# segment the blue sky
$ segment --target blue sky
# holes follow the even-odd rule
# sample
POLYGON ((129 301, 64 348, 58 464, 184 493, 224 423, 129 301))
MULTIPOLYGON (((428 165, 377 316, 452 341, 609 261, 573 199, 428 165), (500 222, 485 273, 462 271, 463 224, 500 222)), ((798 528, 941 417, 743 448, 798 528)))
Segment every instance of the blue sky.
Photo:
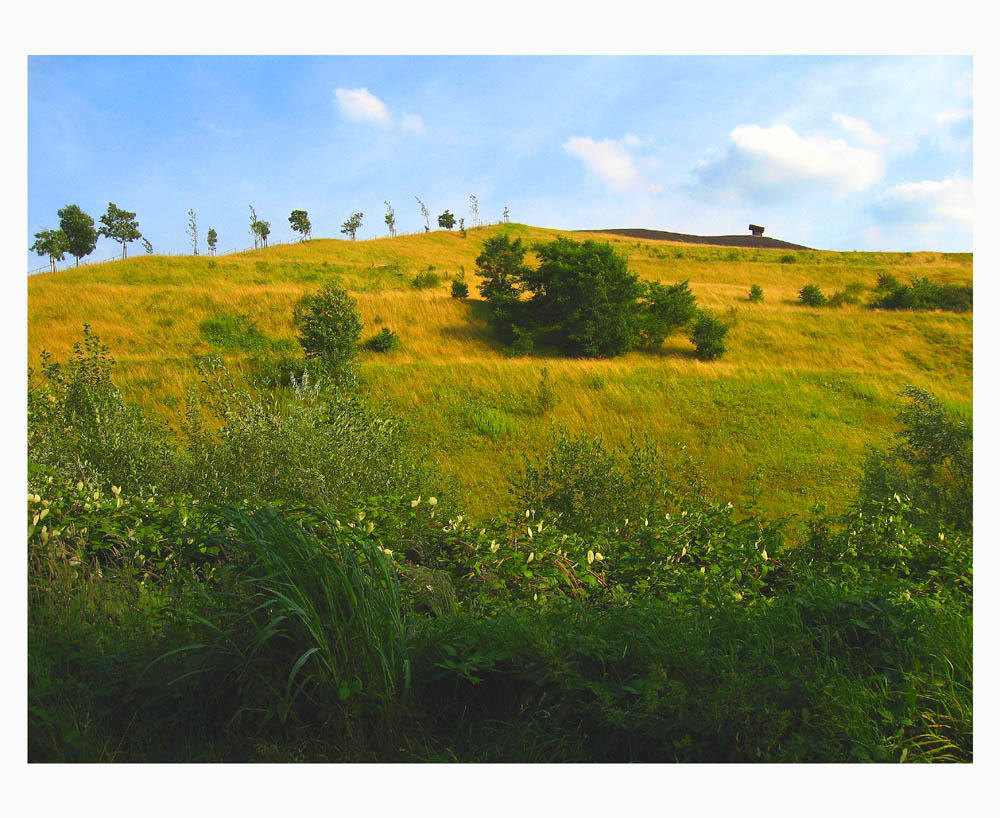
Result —
MULTIPOLYGON (((308 210, 316 237, 340 237, 340 224, 355 210, 366 214, 358 238, 384 235, 384 199, 393 203, 399 233, 423 229, 416 195, 428 204, 433 219, 446 208, 469 219, 469 194, 477 195, 481 217, 495 222, 506 205, 514 221, 559 228, 642 227, 703 234, 745 233, 749 221, 765 225, 768 235, 828 250, 972 250, 972 57, 67 57, 43 56, 28 59, 28 247, 36 230, 57 226, 56 210, 73 202, 98 219, 110 201, 137 214, 140 228, 158 252, 185 252, 188 208, 195 209, 202 238, 210 226, 218 230, 220 251, 248 247, 249 204, 272 225, 272 241, 293 238, 286 218, 293 208, 308 210)), ((112 257, 119 246, 103 238, 91 260, 112 257)), ((28 253, 29 270, 46 262, 28 253)))

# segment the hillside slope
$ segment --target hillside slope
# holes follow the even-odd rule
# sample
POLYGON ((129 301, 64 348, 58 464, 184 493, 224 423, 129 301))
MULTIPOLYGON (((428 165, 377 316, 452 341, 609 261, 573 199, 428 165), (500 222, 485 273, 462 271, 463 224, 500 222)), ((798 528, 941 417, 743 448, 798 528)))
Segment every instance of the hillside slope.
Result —
POLYGON ((610 242, 629 256, 630 267, 643 278, 670 283, 686 279, 702 305, 720 311, 736 309, 729 352, 720 362, 698 362, 687 339, 674 337, 657 353, 635 352, 612 361, 544 357, 508 358, 488 332, 475 284, 475 259, 486 236, 503 230, 533 243, 567 233, 513 224, 467 231, 467 237, 445 231, 358 242, 324 239, 219 257, 140 257, 29 278, 29 364, 36 364, 43 348, 64 361, 86 322, 103 338, 118 361, 116 379, 130 398, 174 423, 183 413, 185 389, 198 383, 194 357, 212 353, 251 376, 298 352, 291 317, 294 301, 331 279, 341 282, 358 302, 367 338, 385 326, 401 335, 401 349, 385 354, 361 352, 361 371, 374 399, 387 402, 414 424, 473 511, 487 511, 506 500, 505 479, 520 467, 522 456, 537 453, 556 428, 603 433, 612 443, 644 435, 669 448, 681 443, 702 464, 715 494, 745 506, 756 493, 762 508, 789 513, 809 502, 843 503, 856 479, 866 446, 883 443, 892 431, 899 390, 909 383, 933 390, 953 408, 972 415, 972 314, 882 312, 857 306, 815 309, 799 306, 796 293, 806 283, 816 283, 829 294, 853 281, 873 289, 879 274, 889 273, 904 281, 918 275, 949 283, 972 282, 971 254, 840 253, 677 245, 604 234, 571 234, 610 242), (450 298, 450 280, 464 271, 473 297, 465 301, 450 298), (416 289, 414 275, 430 271, 442 277, 436 287, 416 289), (765 290, 763 304, 749 304, 746 292, 754 282, 765 290), (551 389, 551 407, 538 400, 545 370, 551 389))

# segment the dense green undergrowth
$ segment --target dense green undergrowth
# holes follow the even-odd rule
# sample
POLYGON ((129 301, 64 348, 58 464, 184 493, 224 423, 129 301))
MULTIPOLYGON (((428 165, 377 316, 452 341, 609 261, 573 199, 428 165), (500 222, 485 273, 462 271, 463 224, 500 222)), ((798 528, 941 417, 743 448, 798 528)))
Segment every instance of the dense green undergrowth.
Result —
POLYGON ((856 500, 841 516, 806 509, 798 516, 774 520, 715 500, 686 451, 665 452, 642 440, 611 448, 599 437, 558 434, 510 486, 516 512, 472 520, 426 465, 419 431, 367 406, 349 372, 336 379, 295 378, 263 396, 241 389, 216 360, 205 361, 203 389, 190 395, 186 427, 175 434, 125 404, 112 379, 113 360, 89 331, 66 366, 46 360, 29 381, 28 553, 29 557, 29 757, 30 761, 967 761, 972 759, 972 593, 971 430, 920 389, 905 392, 897 445, 871 453, 856 500))

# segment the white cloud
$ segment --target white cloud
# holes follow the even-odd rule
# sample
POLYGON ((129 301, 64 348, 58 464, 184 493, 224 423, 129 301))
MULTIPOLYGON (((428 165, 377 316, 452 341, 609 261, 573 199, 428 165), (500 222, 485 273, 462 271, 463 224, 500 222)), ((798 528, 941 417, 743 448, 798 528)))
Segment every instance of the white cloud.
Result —
POLYGON ((416 133, 420 133, 424 131, 425 127, 422 118, 418 115, 404 113, 401 119, 400 126, 403 130, 416 133))
POLYGON ((947 125, 963 121, 971 117, 973 112, 971 108, 954 108, 942 112, 935 115, 934 118, 937 123, 947 125))
POLYGON ((741 125, 730 132, 730 142, 725 151, 705 160, 695 169, 696 189, 711 191, 731 199, 745 198, 763 201, 786 199, 812 191, 832 193, 839 198, 868 188, 882 177, 886 164, 879 153, 867 148, 854 147, 841 140, 819 135, 802 137, 787 125, 777 125, 767 128, 756 125, 741 125))
POLYGON ((382 101, 372 94, 365 87, 352 90, 337 88, 334 92, 337 107, 344 118, 354 122, 376 124, 382 126, 387 126, 391 124, 391 118, 387 107, 382 101))
POLYGON ((869 123, 861 119, 838 113, 831 118, 852 135, 862 144, 871 147, 878 147, 886 145, 890 142, 889 138, 873 130, 869 123))
POLYGON ((633 134, 627 134, 622 140, 609 139, 596 141, 589 137, 572 137, 561 145, 567 154, 581 160, 589 171, 601 179, 614 191, 619 193, 636 192, 657 192, 660 188, 643 179, 631 154, 628 149, 643 147, 643 141, 633 134))
POLYGON ((943 181, 924 181, 901 184, 889 189, 878 197, 873 209, 880 220, 890 224, 903 224, 925 233, 933 234, 946 230, 972 230, 974 219, 974 203, 972 182, 968 178, 957 176, 943 181))

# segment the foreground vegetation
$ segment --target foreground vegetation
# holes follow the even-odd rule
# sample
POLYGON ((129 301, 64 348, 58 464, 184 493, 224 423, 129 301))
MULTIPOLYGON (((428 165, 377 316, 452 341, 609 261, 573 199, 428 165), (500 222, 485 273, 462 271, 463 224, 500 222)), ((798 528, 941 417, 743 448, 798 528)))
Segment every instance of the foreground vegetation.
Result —
MULTIPOLYGON (((426 453, 434 438, 367 398, 350 366, 331 370, 299 362, 287 385, 249 388, 217 356, 199 359, 200 387, 189 394, 176 430, 143 412, 118 390, 111 353, 89 328, 62 366, 46 356, 29 377, 29 759, 38 761, 967 761, 972 759, 971 558, 971 426, 924 389, 895 394, 896 444, 870 454, 845 511, 776 516, 751 500, 742 511, 718 496, 696 454, 640 436, 620 444, 598 435, 556 431, 511 478, 506 509, 471 516, 426 453)), ((553 397, 544 379, 524 400, 525 411, 545 412, 553 397)))

